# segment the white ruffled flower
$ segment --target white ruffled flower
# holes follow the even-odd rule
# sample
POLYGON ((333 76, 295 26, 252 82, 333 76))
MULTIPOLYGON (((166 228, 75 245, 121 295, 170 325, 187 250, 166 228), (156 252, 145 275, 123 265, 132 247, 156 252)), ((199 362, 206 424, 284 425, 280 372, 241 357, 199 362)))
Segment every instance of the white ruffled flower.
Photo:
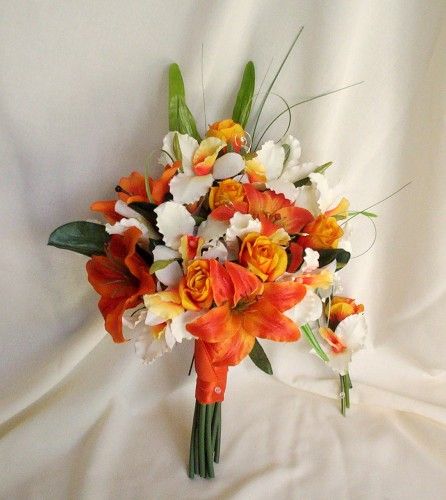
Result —
MULTIPOLYGON (((161 283, 169 287, 176 287, 183 275, 182 269, 180 264, 178 261, 174 261, 167 266, 155 272, 155 275, 161 283)), ((179 252, 164 245, 157 245, 153 250, 153 254, 154 262, 161 260, 179 259, 181 256, 179 252)))
POLYGON ((209 259, 216 259, 222 262, 226 261, 228 258, 228 250, 224 243, 218 240, 212 240, 206 245, 206 249, 202 253, 202 258, 209 259))
POLYGON ((229 225, 228 222, 215 219, 210 215, 207 220, 203 221, 198 228, 197 232, 197 236, 201 236, 206 243, 213 240, 217 240, 222 237, 225 233, 229 225))
POLYGON ((163 236, 163 240, 168 247, 177 250, 180 245, 180 238, 185 234, 193 234, 195 226, 195 222, 192 216, 183 205, 172 201, 168 201, 158 206, 154 211, 157 215, 157 226, 160 232, 163 236))
POLYGON ((324 348, 329 358, 328 364, 333 370, 341 375, 346 375, 348 372, 348 367, 354 353, 358 351, 364 347, 367 331, 367 326, 364 314, 361 313, 348 316, 337 325, 334 334, 336 343, 341 342, 346 348, 337 354, 334 349, 324 348))
POLYGON ((162 152, 159 161, 161 165, 166 166, 172 163, 172 159, 175 159, 173 144, 175 135, 177 135, 182 157, 182 168, 184 172, 191 173, 192 171, 192 162, 193 156, 199 145, 196 139, 186 134, 181 134, 177 132, 170 132, 164 137, 162 149, 167 153, 162 152))
POLYGON ((115 212, 124 217, 120 220, 113 224, 107 223, 105 227, 106 232, 111 235, 116 234, 122 235, 131 227, 137 227, 142 233, 140 240, 144 243, 148 243, 150 238, 157 238, 159 235, 148 221, 136 211, 129 207, 126 203, 121 200, 118 200, 115 205, 115 212))
POLYGON ((322 312, 322 301, 314 291, 307 287, 306 293, 302 301, 297 304, 290 309, 284 312, 284 315, 291 319, 298 325, 303 325, 310 322, 318 320, 321 316, 322 312))
POLYGON ((236 212, 229 221, 229 227, 226 232, 226 240, 229 242, 237 240, 237 238, 244 239, 242 238, 251 232, 261 232, 261 222, 257 219, 253 218, 253 216, 249 214, 244 214, 236 212))

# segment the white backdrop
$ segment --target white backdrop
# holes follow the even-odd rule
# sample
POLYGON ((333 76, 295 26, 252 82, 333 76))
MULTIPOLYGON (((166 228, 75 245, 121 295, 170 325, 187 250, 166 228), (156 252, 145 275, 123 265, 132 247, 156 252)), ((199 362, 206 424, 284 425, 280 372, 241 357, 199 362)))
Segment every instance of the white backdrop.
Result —
MULTIPOLYGON (((119 0, 1 1, 0 6, 0 72, 1 238, 0 497, 10 499, 232 498, 239 499, 438 499, 446 497, 446 425, 445 258, 446 65, 445 2, 432 0, 282 1, 227 1, 119 0), (333 159, 332 180, 342 180, 354 208, 362 209, 412 180, 411 186, 378 208, 378 239, 373 249, 343 270, 345 291, 365 304, 370 328, 370 347, 352 363, 353 405, 346 419, 338 413, 336 378, 301 343, 290 346, 265 344, 276 374, 267 378, 248 361, 231 370, 223 415, 222 459, 215 481, 188 480, 185 469, 194 398, 194 379, 186 376, 193 345, 184 345, 152 366, 141 366, 130 345, 114 345, 104 331, 96 305, 97 297, 85 279, 84 257, 44 246, 51 229, 68 221, 94 217, 88 208, 92 200, 109 198, 119 177, 143 166, 146 156, 158 146, 167 128, 167 65, 176 60, 182 67, 191 108, 202 125, 201 48, 204 44, 204 81, 208 122, 229 116, 244 63, 253 58, 260 81, 272 59, 272 69, 277 67, 300 24, 306 28, 274 90, 292 102, 362 80, 362 85, 296 108, 291 129, 301 141, 305 158, 322 163, 333 159)), ((353 241, 357 255, 366 249, 373 235, 370 225, 357 219, 353 241)), ((266 118, 282 103, 272 100, 266 118)))

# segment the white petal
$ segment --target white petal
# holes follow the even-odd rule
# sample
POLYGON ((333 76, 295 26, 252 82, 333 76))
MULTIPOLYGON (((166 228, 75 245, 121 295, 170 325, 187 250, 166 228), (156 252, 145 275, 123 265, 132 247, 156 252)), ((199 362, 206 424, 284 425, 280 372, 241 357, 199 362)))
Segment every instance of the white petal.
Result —
POLYGON ((319 254, 317 251, 313 250, 310 248, 306 248, 305 250, 304 261, 300 270, 300 271, 305 272, 310 272, 316 270, 319 266, 319 254))
POLYGON ((202 237, 206 243, 212 240, 217 240, 224 235, 229 225, 226 221, 219 221, 209 216, 207 220, 201 223, 198 228, 197 235, 202 237))
POLYGON ((236 212, 230 220, 229 223, 229 227, 226 232, 226 237, 227 241, 235 241, 237 237, 242 238, 247 234, 251 232, 260 232, 261 228, 261 222, 257 219, 253 218, 251 214, 244 214, 236 212))
POLYGON ((131 339, 136 337, 142 333, 146 327, 144 323, 146 317, 147 309, 139 305, 135 307, 127 310, 123 314, 122 320, 123 330, 123 334, 126 339, 131 339))
POLYGON ((298 164, 298 161, 301 155, 301 147, 299 141, 291 135, 287 135, 281 142, 282 145, 288 145, 290 149, 288 157, 285 163, 285 169, 293 166, 298 164))
POLYGON ((122 218, 121 220, 112 225, 112 224, 107 223, 105 227, 107 233, 111 235, 113 234, 117 234, 121 235, 125 233, 130 227, 135 227, 141 231, 141 239, 148 241, 149 236, 148 235, 148 230, 147 226, 138 220, 134 218, 125 219, 127 218, 122 218))
POLYGON ((167 345, 170 350, 172 350, 176 342, 176 340, 172 332, 170 324, 167 324, 164 332, 165 340, 167 345))
POLYGON ((241 172, 244 168, 245 164, 244 159, 237 153, 231 152, 222 156, 216 160, 213 169, 213 176, 215 180, 224 179, 232 177, 236 175, 241 172))
POLYGON ((120 200, 118 200, 115 204, 115 212, 124 217, 129 218, 136 218, 140 217, 140 214, 134 210, 129 207, 124 201, 120 200))
POLYGON ((290 309, 284 312, 285 316, 289 317, 291 319, 298 325, 302 325, 309 322, 318 320, 322 313, 322 302, 316 293, 311 290, 312 289, 307 288, 306 294, 303 300, 290 309))
POLYGON ((153 312, 149 310, 148 309, 146 315, 145 320, 145 324, 149 326, 155 326, 164 323, 166 320, 162 317, 157 315, 153 312))
POLYGON ((282 177, 279 179, 275 179, 267 182, 266 187, 278 194, 282 194, 290 201, 294 202, 299 194, 299 189, 295 187, 293 183, 282 179, 282 177))
POLYGON ((188 175, 184 173, 180 173, 172 178, 169 185, 170 187, 170 191, 173 196, 174 201, 185 204, 192 203, 199 200, 201 196, 203 196, 207 193, 213 182, 213 178, 211 174, 200 176, 192 175, 188 175))
MULTIPOLYGON (((197 141, 192 137, 186 134, 181 134, 177 132, 170 132, 163 138, 163 145, 162 149, 168 153, 172 158, 176 158, 173 151, 173 141, 175 134, 178 134, 179 143, 182 155, 182 168, 185 173, 192 173, 192 158, 199 145, 197 141)), ((158 161, 164 166, 172 163, 172 159, 164 153, 162 153, 158 161)))
POLYGON ((328 210, 335 207, 340 201, 340 197, 330 188, 326 179, 323 174, 317 173, 313 173, 309 175, 309 176, 312 183, 316 191, 316 195, 317 203, 321 213, 325 213, 328 210))
POLYGON ((259 151, 257 151, 257 160, 265 167, 265 171, 267 180, 277 179, 281 174, 283 170, 283 165, 285 157, 285 153, 284 150, 280 144, 276 144, 273 140, 265 142, 259 151))
POLYGON ((170 326, 172 334, 176 341, 177 342, 181 343, 183 339, 191 339, 195 338, 186 330, 186 325, 204 314, 204 312, 190 311, 186 311, 172 319, 170 326))
MULTIPOLYGON (((182 269, 179 262, 173 262, 166 267, 160 270, 155 272, 155 274, 158 280, 165 285, 171 287, 175 287, 179 282, 183 275, 182 269)), ((172 259, 180 257, 180 253, 166 246, 162 245, 159 245, 154 248, 153 252, 154 262, 161 260, 165 260, 172 259)))
POLYGON ((285 169, 280 177, 280 179, 286 180, 293 183, 306 177, 315 170, 316 166, 314 163, 308 162, 309 163, 304 163, 290 166, 285 169))
POLYGON ((163 334, 159 339, 154 337, 148 327, 145 332, 138 336, 135 342, 135 350, 136 354, 139 358, 143 359, 145 363, 150 363, 161 356, 166 352, 170 350, 167 345, 167 344, 163 334))
POLYGON ((335 333, 346 345, 351 352, 355 352, 363 348, 367 333, 367 327, 364 314, 356 314, 349 316, 340 322, 336 328, 335 333))
POLYGON ((297 189, 297 195, 293 205, 309 210, 314 216, 320 215, 320 211, 317 203, 317 199, 314 187, 312 186, 303 186, 298 188, 297 189))
POLYGON ((349 350, 347 350, 339 354, 335 354, 331 351, 327 353, 329 360, 327 364, 332 368, 332 370, 342 375, 348 374, 348 369, 352 354, 349 350))
POLYGON ((222 262, 226 261, 228 258, 228 250, 226 246, 220 241, 211 241, 211 243, 206 250, 202 251, 202 257, 206 259, 216 259, 222 262))
POLYGON ((179 248, 181 236, 185 234, 193 234, 195 223, 194 219, 184 206, 175 202, 169 201, 160 205, 154 210, 157 215, 157 225, 167 246, 175 249, 179 248))

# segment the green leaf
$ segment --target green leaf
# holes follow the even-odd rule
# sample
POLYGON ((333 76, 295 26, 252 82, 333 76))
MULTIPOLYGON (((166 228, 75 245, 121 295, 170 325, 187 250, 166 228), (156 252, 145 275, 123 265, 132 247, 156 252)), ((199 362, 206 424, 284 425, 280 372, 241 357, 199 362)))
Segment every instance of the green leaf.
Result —
POLYGON ((347 251, 343 249, 317 249, 319 256, 319 267, 322 267, 328 265, 336 259, 337 265, 336 270, 340 270, 347 264, 350 259, 351 254, 347 251))
POLYGON ((258 368, 267 374, 272 375, 273 373, 272 367, 268 358, 265 352, 259 342, 255 339, 254 347, 252 349, 249 355, 251 359, 258 368))
POLYGON ((314 172, 319 173, 323 173, 334 163, 330 161, 322 165, 317 167, 314 171, 314 172))
POLYGON ((128 204, 129 207, 137 212, 153 225, 156 224, 156 214, 154 210, 157 206, 156 204, 144 202, 133 202, 128 204))
POLYGON ((322 360, 326 362, 330 360, 329 359, 327 355, 320 345, 311 328, 308 324, 306 324, 301 326, 301 328, 303 332, 305 337, 317 354, 322 360))
POLYGON ((96 255, 100 255, 105 253, 105 245, 111 237, 105 230, 105 226, 100 224, 83 221, 76 221, 65 224, 59 227, 51 233, 48 241, 48 245, 73 251, 87 256, 96 255))
POLYGON ((153 274, 156 272, 165 268, 173 262, 174 262, 178 259, 173 258, 171 259, 158 260, 154 262, 153 263, 150 268, 150 273, 153 274))
POLYGON ((177 132, 174 136, 173 141, 173 152, 176 160, 181 161, 182 161, 182 153, 180 145, 178 133, 177 132))
POLYGON ((195 121, 192 114, 186 104, 184 84, 179 65, 175 63, 170 65, 169 72, 169 131, 177 131, 182 134, 187 134, 193 137, 200 142, 201 139, 197 130, 195 121))
POLYGON ((348 216, 365 215, 363 216, 374 218, 378 217, 378 214, 372 212, 366 211, 349 211, 348 214, 348 216))
POLYGON ((246 65, 244 71, 240 87, 237 96, 232 115, 232 119, 244 128, 249 120, 252 104, 255 85, 255 68, 253 62, 249 61, 246 65))

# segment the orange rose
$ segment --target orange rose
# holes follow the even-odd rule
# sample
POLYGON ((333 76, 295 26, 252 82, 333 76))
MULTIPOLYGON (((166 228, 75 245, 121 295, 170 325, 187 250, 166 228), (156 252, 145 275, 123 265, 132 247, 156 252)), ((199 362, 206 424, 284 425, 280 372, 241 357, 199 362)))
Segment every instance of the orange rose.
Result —
POLYGON ((328 217, 325 215, 321 215, 306 225, 302 230, 303 233, 307 233, 309 235, 300 237, 298 242, 304 248, 308 247, 314 249, 333 249, 337 248, 339 240, 343 235, 344 233, 334 217, 328 217))
POLYGON ((188 310, 193 310, 208 309, 212 305, 213 297, 209 272, 209 260, 198 259, 191 262, 187 269, 186 275, 181 279, 179 286, 179 293, 183 307, 188 310))
POLYGON ((327 315, 329 322, 329 326, 333 331, 341 321, 347 317, 351 315, 360 313, 364 311, 364 306, 361 304, 356 304, 354 299, 346 297, 338 296, 334 296, 331 302, 331 307, 329 303, 325 306, 325 314, 327 315))
POLYGON ((239 253, 239 262, 257 276, 263 281, 273 281, 285 272, 287 265, 287 256, 285 250, 279 245, 275 243, 269 238, 256 232, 252 232, 247 234, 244 238, 239 253))
POLYGON ((216 137, 226 142, 226 143, 230 143, 235 147, 238 143, 240 138, 244 137, 244 131, 240 124, 236 123, 231 119, 226 119, 221 121, 213 123, 209 128, 207 133, 207 137, 216 137))
POLYGON ((218 187, 213 187, 210 189, 209 200, 209 205, 212 210, 222 205, 226 205, 236 203, 243 202, 245 197, 245 193, 242 184, 232 179, 226 179, 219 183, 218 187))

